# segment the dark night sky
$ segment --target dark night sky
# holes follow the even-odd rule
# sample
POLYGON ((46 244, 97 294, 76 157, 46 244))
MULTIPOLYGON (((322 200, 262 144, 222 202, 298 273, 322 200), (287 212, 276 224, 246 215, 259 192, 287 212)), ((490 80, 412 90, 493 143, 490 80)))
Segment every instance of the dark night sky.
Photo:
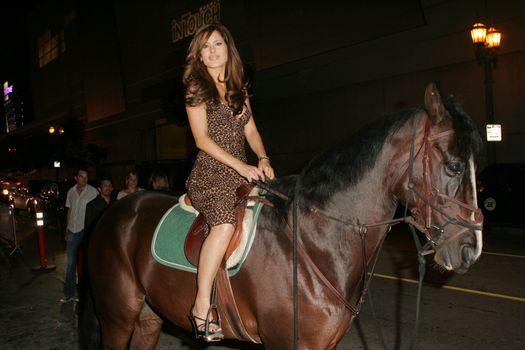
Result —
POLYGON ((4 79, 4 74, 9 74, 14 71, 18 72, 28 70, 20 64, 20 60, 25 54, 27 45, 25 31, 25 19, 27 14, 32 7, 33 1, 12 1, 3 3, 0 7, 0 19, 2 31, 2 37, 0 61, 1 66, 0 73, 4 79))
MULTIPOLYGON (((0 79, 2 83, 6 80, 16 82, 19 91, 24 93, 23 99, 29 106, 31 105, 29 63, 27 57, 27 38, 25 26, 27 15, 37 1, 33 0, 20 0, 16 1, 3 2, 0 6, 0 23, 2 31, 2 37, 0 47, 0 79)), ((0 104, 0 114, 3 120, 3 104, 0 104)), ((1 122, 0 133, 6 129, 1 122)), ((26 121, 32 120, 32 115, 27 115, 26 121)))

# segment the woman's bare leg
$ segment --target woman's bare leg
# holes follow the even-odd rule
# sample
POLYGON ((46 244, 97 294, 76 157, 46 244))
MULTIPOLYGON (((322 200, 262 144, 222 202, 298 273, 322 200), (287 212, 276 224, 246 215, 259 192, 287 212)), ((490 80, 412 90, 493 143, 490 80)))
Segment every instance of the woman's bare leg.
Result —
MULTIPOLYGON (((214 280, 234 231, 234 226, 231 224, 220 224, 222 225, 213 226, 204 242, 200 254, 197 281, 197 294, 194 305, 193 314, 201 319, 205 319, 210 307, 211 293, 214 280)), ((197 325, 202 324, 202 321, 197 321, 197 325)), ((211 327, 211 331, 215 330, 211 327)))

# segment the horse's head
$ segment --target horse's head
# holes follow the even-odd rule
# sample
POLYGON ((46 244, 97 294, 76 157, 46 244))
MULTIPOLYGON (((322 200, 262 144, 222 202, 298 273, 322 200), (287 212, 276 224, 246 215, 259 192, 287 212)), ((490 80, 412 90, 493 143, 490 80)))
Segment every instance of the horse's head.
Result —
POLYGON ((435 85, 430 83, 425 92, 425 111, 422 118, 414 117, 413 138, 411 142, 407 176, 404 186, 405 191, 404 200, 413 217, 412 223, 426 236, 435 253, 434 259, 436 263, 447 270, 453 270, 462 274, 480 257, 482 246, 482 227, 483 217, 477 206, 475 173, 476 167, 474 160, 476 155, 482 149, 482 141, 476 127, 452 96, 443 101, 435 85))

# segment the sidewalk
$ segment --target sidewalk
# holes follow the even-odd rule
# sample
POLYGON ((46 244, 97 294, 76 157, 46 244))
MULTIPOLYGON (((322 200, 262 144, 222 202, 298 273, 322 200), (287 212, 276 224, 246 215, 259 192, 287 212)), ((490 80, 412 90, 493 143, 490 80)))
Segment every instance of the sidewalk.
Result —
POLYGON ((21 214, 16 216, 17 222, 17 236, 20 249, 9 256, 10 250, 0 249, 0 302, 2 309, 0 316, 0 348, 5 350, 10 349, 74 349, 78 347, 75 310, 75 303, 61 304, 59 300, 63 293, 63 283, 66 261, 64 243, 57 231, 50 228, 46 230, 45 238, 48 265, 56 265, 56 269, 45 271, 33 271, 33 267, 40 266, 37 241, 36 226, 27 215, 21 214))

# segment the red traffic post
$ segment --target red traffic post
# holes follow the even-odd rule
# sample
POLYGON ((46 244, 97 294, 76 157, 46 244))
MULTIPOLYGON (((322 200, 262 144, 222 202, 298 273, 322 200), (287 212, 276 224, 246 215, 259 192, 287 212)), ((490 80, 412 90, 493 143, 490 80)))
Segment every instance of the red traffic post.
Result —
POLYGON ((35 213, 37 229, 38 239, 38 244, 40 260, 40 266, 33 267, 33 271, 46 271, 55 269, 57 267, 54 265, 48 265, 47 263, 45 243, 44 228, 44 216, 39 204, 38 201, 35 201, 35 213))

